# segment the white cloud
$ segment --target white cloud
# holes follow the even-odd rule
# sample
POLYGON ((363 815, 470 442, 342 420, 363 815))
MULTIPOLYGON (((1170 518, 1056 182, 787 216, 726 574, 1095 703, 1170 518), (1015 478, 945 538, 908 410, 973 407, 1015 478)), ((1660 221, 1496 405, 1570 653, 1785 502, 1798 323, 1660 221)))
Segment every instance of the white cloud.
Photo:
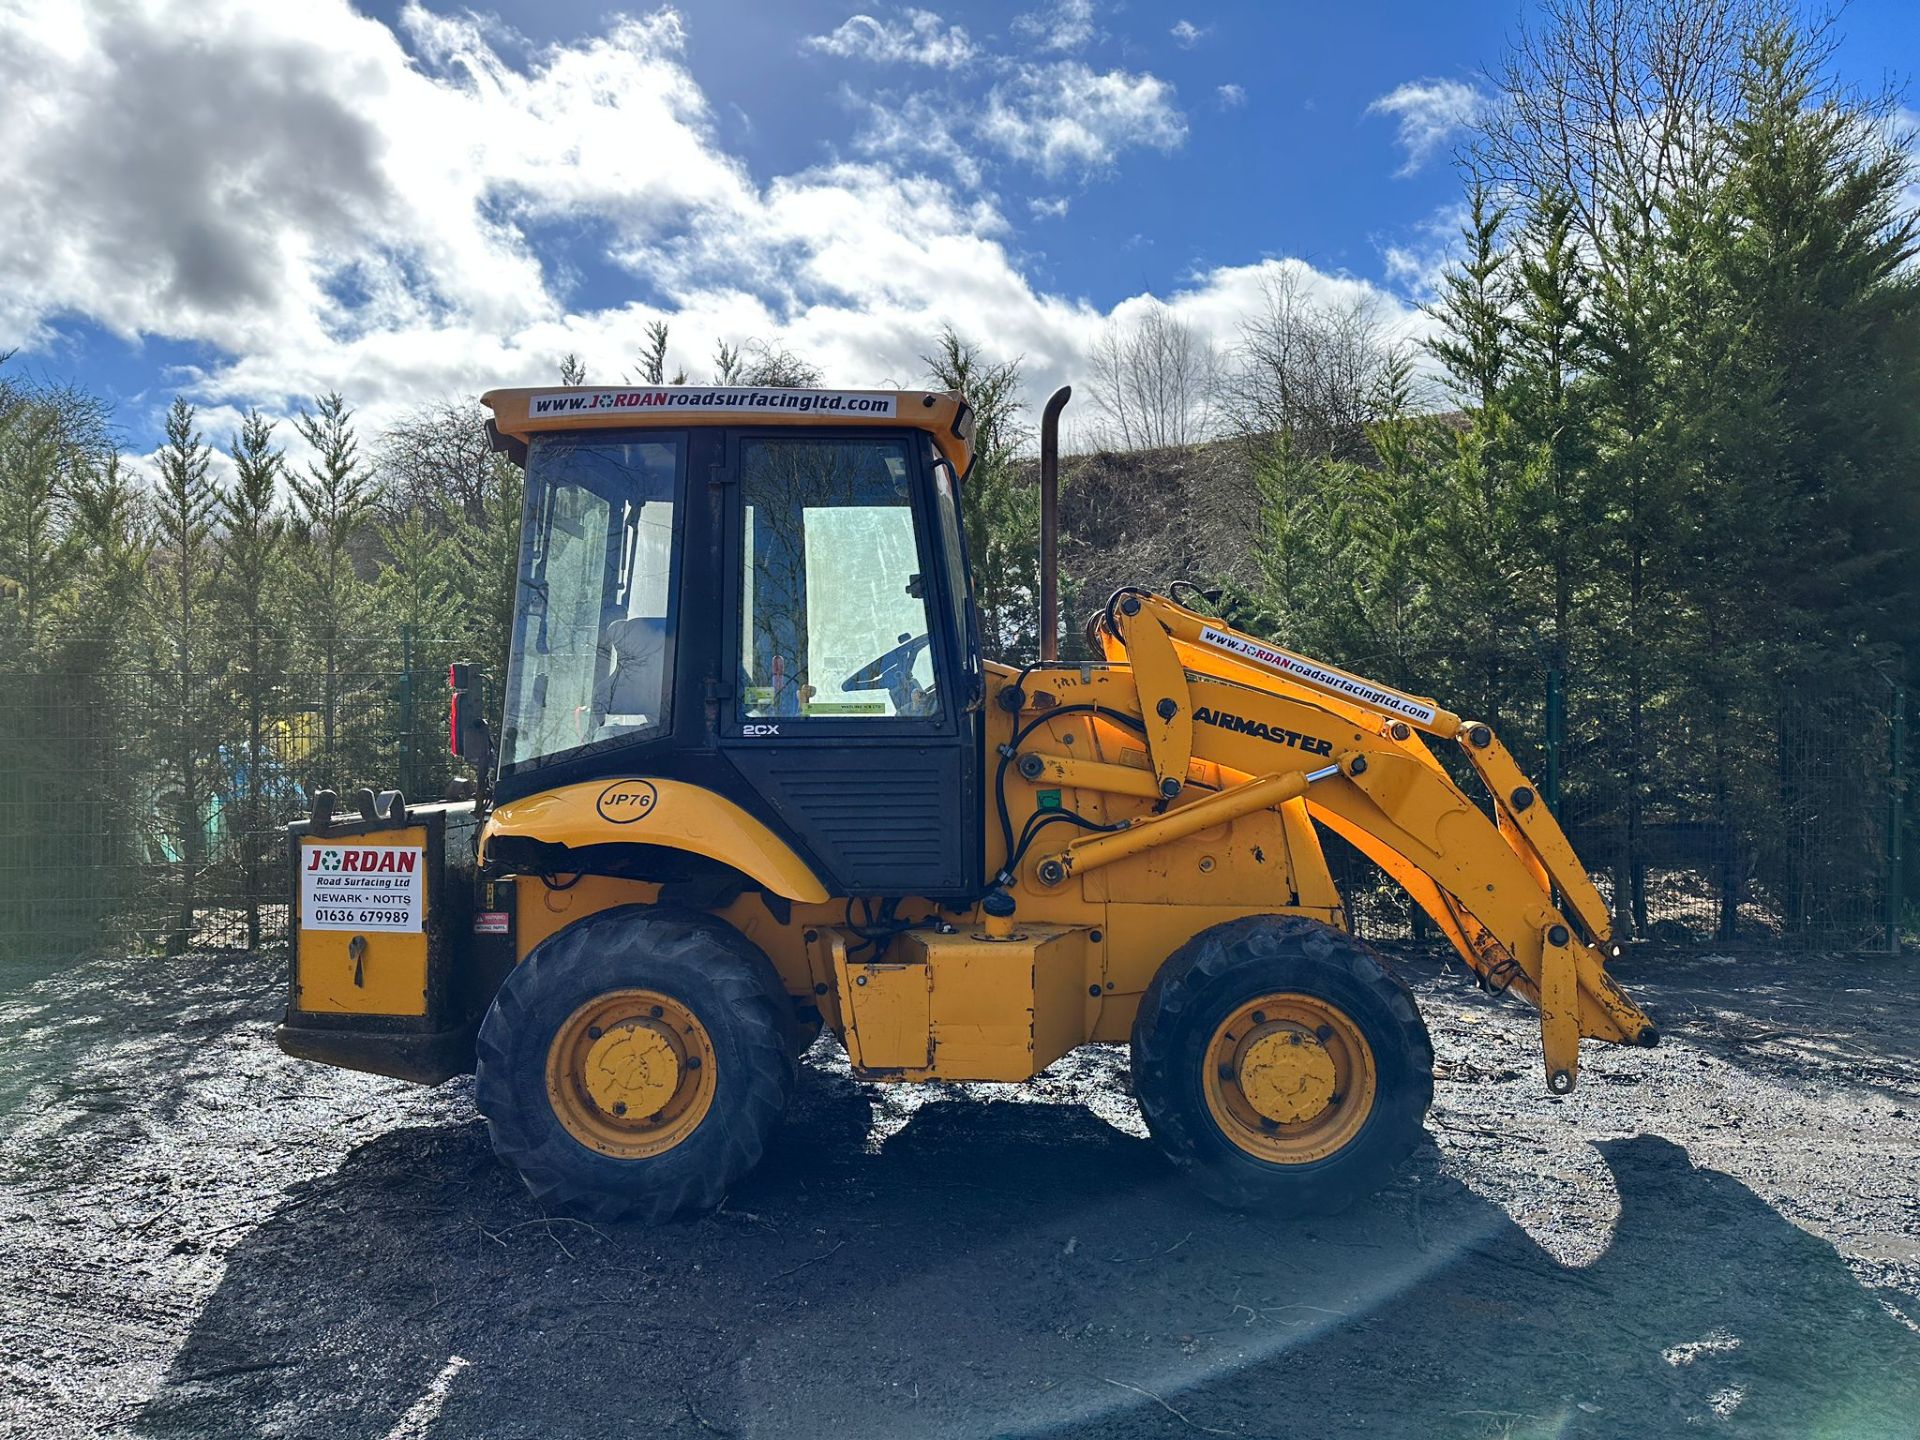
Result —
MULTIPOLYGON (((0 346, 55 347, 58 326, 77 316, 121 334, 205 345, 216 358, 177 378, 221 442, 246 404, 283 416, 312 394, 339 389, 374 432, 413 405, 495 386, 553 381, 559 356, 576 351, 596 378, 625 374, 648 321, 670 320, 676 361, 701 374, 717 340, 763 339, 809 357, 836 384, 915 383, 932 339, 949 320, 1002 356, 1022 356, 1035 394, 1077 375, 1108 314, 1084 301, 1036 290, 1010 252, 1011 229, 996 200, 868 158, 757 181, 719 139, 708 100, 686 67, 682 21, 673 10, 611 21, 600 35, 539 49, 464 17, 408 7, 400 35, 337 0, 185 0, 128 12, 47 0, 10 0, 0 11, 0 189, 7 197, 7 243, 0 247, 0 346), (589 233, 634 285, 570 294, 558 231, 589 233)), ((1185 132, 1170 87, 1154 78, 1059 61, 1006 73, 983 120, 1003 149, 1051 173, 1098 168, 1131 144, 1171 148, 1185 132)), ((1227 341, 1265 276, 1286 265, 1337 291, 1363 282, 1319 275, 1294 261, 1267 261, 1196 276, 1169 301, 1216 340, 1227 341)))
POLYGON ((1920 214, 1920 111, 1901 105, 1894 114, 1892 142, 1896 148, 1906 150, 1911 163, 1901 203, 1909 213, 1920 214))
POLYGON ((1388 281, 1418 302, 1429 302, 1438 294, 1447 270, 1460 253, 1461 231, 1469 218, 1467 206, 1459 201, 1450 201, 1442 205, 1423 220, 1412 226, 1403 237, 1382 247, 1382 258, 1388 281))
POLYGON ((1066 197, 1035 197, 1029 201, 1029 210, 1036 219, 1062 219, 1069 213, 1070 203, 1066 197))
POLYGON ((1192 48, 1211 31, 1211 26, 1203 27, 1197 26, 1189 20, 1183 18, 1172 27, 1169 33, 1182 48, 1192 48))
POLYGON ((1398 173, 1402 178, 1416 172, 1459 132, 1473 124, 1486 106, 1486 97, 1474 87, 1458 80, 1424 79, 1408 82, 1370 103, 1367 114, 1387 114, 1397 117, 1397 139, 1407 156, 1398 173))
POLYGON ((986 142, 1015 159, 1031 164, 1048 176, 1107 168, 1124 149, 1143 147, 1172 150, 1185 141, 1186 120, 1175 104, 1174 87, 1150 74, 1115 70, 1099 73, 1077 60, 1045 65, 1025 66, 991 93, 976 130, 986 142))
MULTIPOLYGON (((853 144, 860 153, 897 164, 908 157, 943 170, 967 187, 980 187, 993 156, 1037 169, 1044 177, 1087 176, 1110 169, 1121 154, 1135 148, 1177 149, 1188 129, 1173 87, 1153 74, 1119 69, 1097 70, 1079 59, 1048 59, 977 49, 958 27, 943 32, 940 16, 928 11, 906 11, 911 26, 890 27, 863 14, 852 18, 831 36, 811 38, 809 45, 842 56, 889 60, 914 58, 956 33, 967 48, 965 73, 932 90, 923 84, 911 90, 841 88, 841 100, 864 117, 853 144)), ((1091 5, 1084 0, 1062 0, 1049 11, 1018 17, 1013 26, 1044 49, 1072 49, 1091 36, 1091 5)))
POLYGON ((970 188, 981 186, 985 175, 977 151, 955 132, 970 120, 970 110, 953 99, 919 92, 868 94, 846 85, 840 95, 849 108, 864 113, 862 127, 853 142, 856 151, 901 169, 911 157, 943 165, 959 183, 970 188))
POLYGON ((1014 32, 1045 50, 1070 52, 1085 46, 1095 35, 1092 0, 1056 0, 1048 9, 1018 16, 1013 23, 1014 32))
POLYGON ((900 21, 891 22, 863 14, 853 15, 830 34, 808 37, 807 46, 838 57, 862 59, 878 63, 906 63, 954 70, 974 58, 977 50, 963 26, 946 24, 938 14, 923 9, 906 9, 900 21))
POLYGON ((1247 94, 1244 87, 1236 83, 1228 83, 1217 86, 1216 97, 1222 109, 1236 109, 1244 106, 1247 102, 1247 94))

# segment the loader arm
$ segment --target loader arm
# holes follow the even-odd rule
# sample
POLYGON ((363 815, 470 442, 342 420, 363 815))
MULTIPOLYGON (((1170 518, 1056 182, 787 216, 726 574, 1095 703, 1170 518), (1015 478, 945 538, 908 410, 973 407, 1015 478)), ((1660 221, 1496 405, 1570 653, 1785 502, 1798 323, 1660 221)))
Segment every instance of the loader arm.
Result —
POLYGON ((1558 824, 1490 727, 1454 715, 1435 703, 1246 636, 1159 595, 1129 590, 1114 597, 1095 634, 1110 659, 1130 665, 1160 810, 1115 832, 1082 837, 1041 858, 1036 874, 1047 885, 1239 815, 1301 799, 1311 815, 1371 858, 1410 894, 1489 988, 1516 990, 1540 1009, 1547 1087, 1564 1094, 1577 1082, 1580 1037, 1644 1046, 1657 1043, 1656 1028, 1605 972, 1612 939, 1606 907, 1558 824), (1491 798, 1491 816, 1461 790, 1416 732, 1458 744, 1491 798), (1196 799, 1183 796, 1190 762, 1197 759, 1220 765, 1224 788, 1196 799))

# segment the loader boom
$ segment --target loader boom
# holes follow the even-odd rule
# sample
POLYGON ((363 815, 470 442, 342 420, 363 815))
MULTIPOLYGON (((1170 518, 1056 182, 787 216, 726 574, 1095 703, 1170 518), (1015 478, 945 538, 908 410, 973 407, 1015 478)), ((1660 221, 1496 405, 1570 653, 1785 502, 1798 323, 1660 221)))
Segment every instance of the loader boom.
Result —
MULTIPOLYGON (((1082 837, 1041 858, 1035 874, 1048 885, 1237 816, 1302 798, 1309 813, 1381 866, 1428 914, 1489 988, 1516 990, 1540 1009, 1547 1086, 1564 1094, 1577 1082, 1580 1037, 1651 1046, 1658 1038, 1652 1024, 1605 973, 1611 936, 1606 907, 1553 816, 1489 726, 1456 717, 1436 704, 1244 635, 1160 595, 1125 590, 1097 617, 1095 637, 1110 661, 1129 665, 1161 810, 1116 832, 1082 837), (1459 745, 1491 799, 1491 818, 1457 786, 1415 730, 1459 745), (1212 762, 1232 783, 1201 799, 1179 804, 1192 760, 1212 762)), ((1104 776, 1069 760, 1073 784, 1092 789, 1137 787, 1142 777, 1132 770, 1104 776)))

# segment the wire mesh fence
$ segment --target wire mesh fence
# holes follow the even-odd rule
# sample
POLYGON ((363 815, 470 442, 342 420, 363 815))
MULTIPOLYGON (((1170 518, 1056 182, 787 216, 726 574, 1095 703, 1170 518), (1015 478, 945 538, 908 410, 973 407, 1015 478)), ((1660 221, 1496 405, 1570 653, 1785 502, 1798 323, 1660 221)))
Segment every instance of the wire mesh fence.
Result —
MULTIPOLYGON (((1646 723, 1634 764, 1605 715, 1582 726, 1557 724, 1559 677, 1549 675, 1540 710, 1540 743, 1515 743, 1522 765, 1546 780, 1542 790, 1614 918, 1616 938, 1666 944, 1770 944, 1834 950, 1895 951, 1907 922, 1902 882, 1904 694, 1873 672, 1777 686, 1766 716, 1743 716, 1714 694, 1670 700, 1646 723)), ((1381 939, 1422 938, 1422 921, 1404 894, 1350 847, 1332 841, 1328 856, 1360 932, 1381 939)))
MULTIPOLYGON (((251 678, 218 668, 55 675, 0 673, 0 964, 42 962, 109 945, 148 950, 259 945, 285 936, 284 821, 307 811, 318 789, 399 788, 413 800, 442 796, 455 772, 446 745, 448 644, 404 635, 352 641, 333 670, 313 666, 251 678)), ((1780 689, 1766 714, 1731 714, 1723 704, 1668 704, 1650 720, 1631 764, 1609 715, 1574 708, 1574 723, 1553 724, 1553 680, 1535 710, 1502 723, 1521 763, 1536 775, 1613 913, 1621 939, 1675 943, 1776 943, 1838 949, 1893 949, 1900 927, 1901 697, 1874 674, 1780 689)), ((1327 850, 1358 932, 1374 938, 1419 938, 1423 927, 1404 894, 1348 846, 1328 836, 1327 850)))
POLYGON ((106 946, 150 950, 253 946, 284 937, 287 909, 284 823, 307 810, 319 789, 396 788, 415 800, 443 795, 455 772, 444 743, 447 723, 446 645, 407 637, 353 640, 334 667, 291 670, 250 678, 226 668, 49 675, 0 672, 7 701, 0 709, 0 964, 29 964, 106 946))

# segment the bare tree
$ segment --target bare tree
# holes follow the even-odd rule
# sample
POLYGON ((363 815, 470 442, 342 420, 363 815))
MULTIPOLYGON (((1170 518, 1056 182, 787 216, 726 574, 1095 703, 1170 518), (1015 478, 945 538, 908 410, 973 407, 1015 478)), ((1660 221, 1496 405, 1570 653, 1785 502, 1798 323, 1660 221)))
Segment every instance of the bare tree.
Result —
POLYGON ((817 366, 781 346, 760 340, 751 340, 740 346, 733 346, 722 340, 717 345, 714 360, 714 384, 758 387, 817 387, 823 383, 823 374, 817 366))
POLYGON ((402 417, 380 437, 377 450, 378 470, 385 483, 382 500, 392 514, 423 513, 444 523, 458 518, 477 524, 486 520, 488 500, 499 488, 499 469, 507 461, 495 454, 486 428, 487 414, 476 403, 444 401, 421 406, 402 417))
POLYGON ((1529 198, 1563 195, 1571 207, 1576 230, 1606 265, 1618 248, 1611 242, 1624 225, 1629 242, 1649 233, 1673 193, 1716 172, 1739 100, 1738 75, 1745 41, 1765 19, 1778 13, 1780 0, 1540 0, 1537 20, 1522 24, 1492 80, 1499 97, 1484 119, 1474 162, 1487 182, 1529 198))
POLYGON ((579 386, 585 384, 586 372, 584 363, 576 352, 568 351, 559 362, 559 380, 563 386, 579 386))
POLYGON ((1211 437, 1214 427, 1220 359, 1214 344, 1156 299, 1132 323, 1110 322, 1091 352, 1093 396, 1109 438, 1124 450, 1188 445, 1211 437))
POLYGON ((1240 337, 1222 388, 1227 417, 1235 435, 1261 445, 1284 435, 1295 454, 1362 460, 1369 452, 1365 429, 1390 411, 1394 376, 1405 373, 1405 347, 1392 341, 1375 298, 1360 290, 1348 298, 1321 298, 1310 292, 1300 271, 1286 267, 1266 283, 1259 308, 1243 320, 1240 337))

